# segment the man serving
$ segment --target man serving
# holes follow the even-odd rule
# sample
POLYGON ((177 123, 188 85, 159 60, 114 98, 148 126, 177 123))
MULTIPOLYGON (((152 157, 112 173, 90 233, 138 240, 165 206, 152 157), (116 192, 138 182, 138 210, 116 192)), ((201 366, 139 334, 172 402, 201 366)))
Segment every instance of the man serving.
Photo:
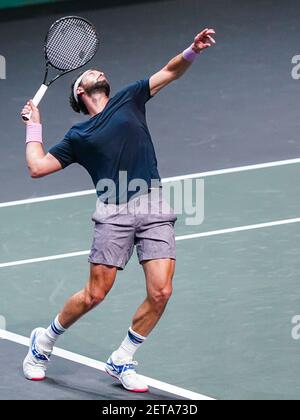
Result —
POLYGON ((160 180, 155 152, 146 121, 145 104, 168 84, 182 76, 203 50, 215 44, 213 37, 216 31, 207 28, 198 34, 190 47, 174 58, 163 68, 148 79, 138 81, 126 87, 110 98, 110 86, 106 75, 101 71, 93 69, 85 71, 76 79, 71 88, 70 103, 74 111, 88 115, 89 119, 72 127, 67 133, 63 140, 46 153, 43 146, 42 129, 39 111, 30 100, 20 114, 32 112, 30 120, 26 122, 26 158, 30 174, 35 179, 63 169, 74 162, 82 165, 89 173, 97 190, 98 202, 93 218, 95 225, 93 242, 89 258, 90 272, 86 286, 68 300, 48 328, 36 328, 31 333, 29 351, 23 363, 24 376, 30 380, 41 380, 45 378, 48 363, 56 340, 81 317, 102 302, 114 284, 118 270, 124 269, 131 256, 135 245, 146 279, 146 298, 135 313, 128 331, 119 348, 112 353, 106 364, 106 372, 118 379, 127 390, 135 392, 146 392, 149 386, 137 375, 134 355, 161 318, 172 292, 172 283, 175 267, 175 244, 174 225, 177 218, 162 198, 160 180), (107 188, 103 185, 105 180, 116 188, 107 188), (131 186, 140 185, 142 180, 144 187, 134 190, 131 186), (126 179, 125 183, 120 181, 120 173, 126 179))

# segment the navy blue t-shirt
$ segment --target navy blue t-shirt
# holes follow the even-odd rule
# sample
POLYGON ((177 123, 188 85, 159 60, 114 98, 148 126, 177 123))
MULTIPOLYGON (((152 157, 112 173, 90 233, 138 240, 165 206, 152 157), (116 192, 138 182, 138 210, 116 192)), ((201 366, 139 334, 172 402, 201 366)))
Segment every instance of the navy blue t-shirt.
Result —
POLYGON ((152 187, 151 180, 160 180, 155 152, 150 133, 147 126, 145 104, 151 98, 148 78, 136 82, 121 90, 110 99, 102 112, 81 123, 74 125, 67 133, 62 141, 53 147, 49 151, 61 164, 63 168, 73 163, 77 163, 83 166, 89 173, 97 190, 98 197, 106 197, 103 201, 107 202, 107 196, 112 195, 106 191, 96 187, 99 181, 105 179, 112 180, 116 186, 116 203, 127 201, 140 190, 130 191, 125 195, 123 180, 119 186, 119 174, 121 170, 124 177, 124 170, 127 178, 126 191, 131 180, 142 179, 147 186, 147 190, 152 187))

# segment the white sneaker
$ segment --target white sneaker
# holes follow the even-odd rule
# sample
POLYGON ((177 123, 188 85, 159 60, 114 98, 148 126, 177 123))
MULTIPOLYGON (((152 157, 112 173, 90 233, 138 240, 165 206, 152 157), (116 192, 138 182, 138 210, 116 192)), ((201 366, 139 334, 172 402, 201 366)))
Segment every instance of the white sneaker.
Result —
POLYGON ((23 365, 23 369, 24 375, 27 379, 35 381, 39 381, 45 379, 46 375, 47 367, 51 353, 52 352, 46 352, 39 348, 38 347, 36 342, 37 338, 40 334, 45 332, 45 328, 37 328, 32 331, 30 338, 29 350, 27 355, 24 360, 23 365))
POLYGON ((139 364, 135 361, 129 360, 118 361, 118 364, 114 363, 113 358, 114 354, 112 354, 108 360, 105 368, 107 373, 111 376, 116 378, 120 381, 124 388, 132 392, 140 393, 148 391, 148 387, 136 372, 136 366, 139 364))

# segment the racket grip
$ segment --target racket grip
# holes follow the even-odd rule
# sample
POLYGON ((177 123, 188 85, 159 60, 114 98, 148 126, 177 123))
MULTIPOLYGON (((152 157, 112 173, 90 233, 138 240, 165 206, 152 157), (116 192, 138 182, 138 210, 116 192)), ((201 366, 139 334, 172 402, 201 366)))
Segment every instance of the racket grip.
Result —
MULTIPOLYGON (((34 105, 37 106, 39 106, 38 105, 45 94, 48 88, 49 87, 43 84, 42 84, 39 89, 36 93, 32 101, 33 101, 34 105)), ((28 121, 31 117, 32 112, 31 111, 29 112, 31 113, 22 115, 22 117, 24 121, 28 121)))

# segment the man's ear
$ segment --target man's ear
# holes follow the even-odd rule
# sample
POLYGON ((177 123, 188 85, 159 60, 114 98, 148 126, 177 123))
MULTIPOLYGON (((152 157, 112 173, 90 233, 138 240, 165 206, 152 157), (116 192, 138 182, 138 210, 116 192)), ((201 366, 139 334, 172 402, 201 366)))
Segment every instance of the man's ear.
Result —
POLYGON ((79 86, 77 89, 77 95, 82 95, 84 92, 84 90, 82 86, 79 86))

